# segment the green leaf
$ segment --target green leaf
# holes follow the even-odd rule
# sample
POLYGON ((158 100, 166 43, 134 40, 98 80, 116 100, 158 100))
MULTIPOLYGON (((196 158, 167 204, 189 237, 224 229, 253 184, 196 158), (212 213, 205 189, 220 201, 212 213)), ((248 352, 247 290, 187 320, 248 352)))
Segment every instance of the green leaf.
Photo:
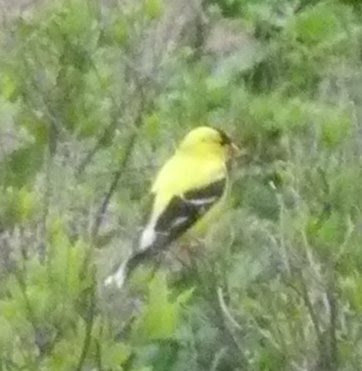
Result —
POLYGON ((5 74, 2 78, 0 83, 1 89, 1 95, 6 99, 11 100, 14 96, 16 92, 17 88, 17 83, 15 79, 10 75, 9 74, 5 74))
POLYGON ((182 293, 172 302, 170 298, 171 294, 167 286, 166 278, 164 274, 157 274, 152 280, 149 285, 149 290, 148 301, 140 317, 138 318, 134 327, 134 332, 139 340, 140 341, 147 339, 158 340, 168 339, 174 336, 175 332, 180 320, 181 306, 191 297, 193 289, 188 290, 182 293))
POLYGON ((351 123, 350 118, 346 115, 342 115, 337 113, 332 116, 327 113, 325 117, 322 122, 322 139, 326 146, 332 149, 343 142, 343 140, 347 138, 350 133, 351 123))
POLYGON ((339 8, 334 6, 327 2, 321 2, 315 6, 307 7, 305 11, 301 12, 299 16, 295 19, 294 29, 296 33, 296 38, 306 43, 311 45, 330 40, 337 36, 339 33, 343 32, 342 24, 337 12, 339 8))
POLYGON ((34 178, 42 165, 44 156, 43 149, 42 145, 29 145, 29 146, 19 149, 15 151, 6 158, 4 162, 0 164, 0 180, 2 177, 2 182, 7 185, 11 185, 21 187, 34 178))
POLYGON ((355 274, 350 274, 346 276, 341 279, 341 287, 343 295, 346 296, 353 307, 358 313, 362 313, 362 278, 358 272, 352 272, 355 274))
POLYGON ((8 350, 11 346, 14 340, 14 331, 12 327, 8 321, 3 317, 0 314, 0 355, 4 350, 8 350))
POLYGON ((333 253, 333 248, 339 246, 343 242, 347 228, 345 219, 343 215, 337 212, 333 212, 328 219, 323 222, 321 227, 318 232, 317 237, 319 244, 330 252, 328 253, 333 253))
POLYGON ((151 140, 156 141, 160 134, 161 126, 161 121, 159 115, 155 112, 153 112, 153 113, 145 117, 144 122, 144 129, 146 134, 150 139, 151 140))
POLYGON ((37 214, 39 210, 39 198, 36 192, 29 191, 28 187, 23 187, 19 189, 12 187, 7 187, 0 195, 0 225, 6 226, 10 226, 17 223, 22 224, 29 222, 33 220, 37 214))
POLYGON ((18 194, 17 207, 18 220, 22 223, 23 223, 31 219, 32 215, 34 215, 38 208, 39 203, 39 199, 37 194, 35 192, 31 192, 26 189, 24 187, 19 190, 18 194))
POLYGON ((163 0, 144 0, 144 9, 146 16, 150 19, 155 19, 159 18, 162 14, 164 9, 164 5, 163 0))
POLYGON ((102 345, 102 362, 105 368, 111 370, 123 370, 122 365, 127 361, 131 354, 131 349, 128 345, 121 343, 112 343, 114 344, 102 345))
POLYGON ((138 326, 139 328, 146 338, 153 339, 166 339, 172 336, 175 331, 177 323, 177 307, 169 301, 169 293, 166 282, 165 276, 158 274, 151 282, 149 286, 149 297, 147 306, 139 319, 138 326))
POLYGON ((128 40, 129 34, 128 25, 125 19, 121 17, 115 21, 113 25, 112 24, 111 34, 116 42, 121 45, 126 44, 124 43, 128 40))

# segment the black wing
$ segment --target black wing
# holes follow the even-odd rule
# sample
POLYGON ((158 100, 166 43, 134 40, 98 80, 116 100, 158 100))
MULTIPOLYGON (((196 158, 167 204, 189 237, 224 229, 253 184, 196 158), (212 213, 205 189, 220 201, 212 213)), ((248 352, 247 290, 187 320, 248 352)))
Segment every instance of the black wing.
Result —
POLYGON ((156 233, 156 237, 150 248, 159 250, 163 248, 183 234, 195 224, 215 203, 219 201, 223 194, 225 189, 226 179, 224 178, 204 187, 187 192, 182 196, 174 196, 168 206, 160 216, 154 228, 156 233))

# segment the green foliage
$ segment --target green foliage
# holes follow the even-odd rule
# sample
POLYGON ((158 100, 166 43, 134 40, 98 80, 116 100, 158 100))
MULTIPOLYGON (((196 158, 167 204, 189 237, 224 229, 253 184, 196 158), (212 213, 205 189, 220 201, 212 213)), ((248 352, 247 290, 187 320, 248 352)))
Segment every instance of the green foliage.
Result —
POLYGON ((141 315, 137 319, 134 330, 135 332, 135 338, 142 339, 161 340, 165 340, 173 336, 177 327, 179 321, 181 306, 187 302, 192 291, 186 291, 179 295, 174 301, 170 301, 169 296, 170 295, 165 277, 158 275, 151 281, 149 285, 148 304, 141 315))
POLYGON ((362 360, 361 314, 362 310, 362 201, 361 124, 362 120, 361 69, 362 14, 359 1, 317 0, 204 0, 201 6, 179 6, 177 1, 151 0, 112 2, 57 0, 1 25, 0 78, 0 370, 138 370, 142 371, 257 370, 358 370, 362 360), (114 264, 126 256, 136 237, 148 199, 147 190, 156 168, 167 158, 179 139, 194 125, 212 124, 231 133, 247 154, 235 164, 229 208, 207 235, 188 265, 177 264, 174 252, 155 266, 141 267, 125 289, 105 288, 102 281, 114 264))
POLYGON ((12 227, 17 224, 22 225, 31 222, 36 216, 39 211, 38 198, 36 193, 28 190, 24 187, 19 189, 16 189, 12 187, 7 187, 2 193, 0 199, 0 224, 3 228, 7 228, 12 227))
POLYGON ((144 9, 145 15, 151 19, 155 19, 159 18, 162 14, 163 8, 163 0, 148 0, 144 1, 144 9))

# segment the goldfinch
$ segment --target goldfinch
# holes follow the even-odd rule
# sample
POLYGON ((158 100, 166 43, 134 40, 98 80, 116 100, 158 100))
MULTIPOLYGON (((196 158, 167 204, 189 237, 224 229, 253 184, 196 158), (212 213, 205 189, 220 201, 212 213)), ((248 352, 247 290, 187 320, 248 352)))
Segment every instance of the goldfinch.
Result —
POLYGON ((136 251, 120 266, 116 272, 105 280, 106 285, 114 283, 119 287, 123 286, 124 281, 138 264, 145 261, 166 248, 174 241, 185 234, 203 227, 226 195, 228 182, 228 165, 231 159, 239 152, 238 148, 222 130, 203 126, 191 130, 181 142, 173 155, 164 165, 158 173, 151 189, 152 205, 146 224, 141 233, 136 251))

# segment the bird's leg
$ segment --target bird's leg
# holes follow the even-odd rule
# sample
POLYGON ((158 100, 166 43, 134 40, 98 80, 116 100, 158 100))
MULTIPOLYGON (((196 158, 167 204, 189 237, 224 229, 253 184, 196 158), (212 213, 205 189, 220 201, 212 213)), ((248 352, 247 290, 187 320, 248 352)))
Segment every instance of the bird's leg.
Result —
POLYGON ((201 258, 206 256, 204 249, 204 245, 202 240, 193 240, 192 242, 180 244, 175 254, 176 259, 186 268, 192 268, 197 262, 201 258))
POLYGON ((190 252, 189 246, 185 244, 183 244, 178 247, 178 251, 175 252, 175 256, 176 258, 184 267, 189 268, 192 266, 192 258, 190 252))

